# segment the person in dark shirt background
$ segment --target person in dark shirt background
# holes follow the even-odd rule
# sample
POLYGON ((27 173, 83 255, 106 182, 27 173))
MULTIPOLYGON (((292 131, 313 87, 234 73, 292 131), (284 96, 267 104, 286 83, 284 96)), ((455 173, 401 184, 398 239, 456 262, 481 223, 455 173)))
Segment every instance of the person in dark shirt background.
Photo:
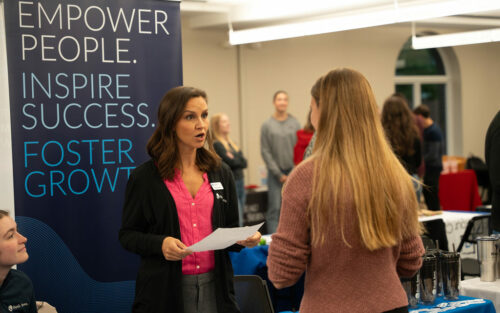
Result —
POLYGON ((414 113, 424 127, 423 137, 424 145, 423 151, 425 167, 423 195, 427 206, 429 210, 440 210, 440 205, 438 193, 439 191, 439 180, 440 174, 443 168, 442 161, 444 142, 442 132, 438 125, 434 122, 430 116, 430 110, 428 106, 423 104, 418 107, 414 110, 414 113))
POLYGON ((500 232, 500 110, 492 121, 487 131, 485 146, 485 159, 488 169, 490 181, 492 188, 492 224, 494 232, 500 232))

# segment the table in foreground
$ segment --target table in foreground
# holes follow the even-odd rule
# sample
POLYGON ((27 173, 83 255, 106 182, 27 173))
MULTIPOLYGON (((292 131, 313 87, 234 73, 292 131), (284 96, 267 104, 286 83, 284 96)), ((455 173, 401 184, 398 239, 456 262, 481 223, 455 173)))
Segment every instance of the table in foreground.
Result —
MULTIPOLYGON (((408 310, 412 313, 439 313, 443 312, 452 313, 496 313, 495 308, 493 304, 490 300, 474 298, 465 296, 460 296, 458 300, 450 301, 446 300, 441 297, 438 297, 433 305, 420 305, 416 308, 408 310)), ((290 311, 283 311, 280 313, 293 313, 290 311)))
POLYGON ((500 279, 493 282, 486 282, 480 281, 480 278, 471 279, 460 281, 460 293, 467 296, 484 298, 492 301, 497 311, 500 311, 500 279))

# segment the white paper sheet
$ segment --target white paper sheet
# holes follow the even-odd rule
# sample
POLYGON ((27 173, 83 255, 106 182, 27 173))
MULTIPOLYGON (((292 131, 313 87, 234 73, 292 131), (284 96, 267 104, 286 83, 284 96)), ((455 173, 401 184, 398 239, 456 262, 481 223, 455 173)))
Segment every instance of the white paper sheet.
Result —
POLYGON ((244 240, 253 235, 264 223, 264 222, 256 225, 232 228, 219 228, 203 239, 202 240, 187 248, 188 249, 194 252, 199 252, 211 250, 217 250, 226 248, 236 243, 237 241, 244 240))

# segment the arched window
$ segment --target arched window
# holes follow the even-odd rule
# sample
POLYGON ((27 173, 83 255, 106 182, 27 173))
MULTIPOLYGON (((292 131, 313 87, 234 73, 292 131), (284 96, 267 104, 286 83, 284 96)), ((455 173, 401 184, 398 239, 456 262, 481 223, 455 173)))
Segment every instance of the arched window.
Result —
POLYGON ((396 63, 395 76, 395 91, 405 95, 412 109, 422 104, 428 105, 431 112, 431 117, 438 125, 442 130, 445 142, 446 152, 448 149, 448 129, 447 106, 449 91, 449 77, 447 74, 444 63, 439 51, 436 49, 414 50, 411 47, 411 37, 403 46, 400 52, 396 63))

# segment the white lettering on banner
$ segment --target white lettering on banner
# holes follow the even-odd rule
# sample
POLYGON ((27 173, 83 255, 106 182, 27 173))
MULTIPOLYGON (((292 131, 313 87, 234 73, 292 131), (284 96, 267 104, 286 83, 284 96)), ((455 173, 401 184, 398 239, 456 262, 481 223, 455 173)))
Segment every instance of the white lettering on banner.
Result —
POLYGON ((62 60, 69 63, 77 61, 83 58, 84 62, 89 62, 89 55, 95 54, 97 60, 103 63, 136 63, 126 58, 129 51, 128 47, 130 42, 130 38, 115 38, 111 44, 103 38, 98 39, 86 36, 78 39, 72 36, 65 36, 59 39, 54 35, 41 35, 40 38, 30 34, 22 34, 22 44, 21 48, 23 62, 31 55, 36 55, 41 54, 41 60, 47 62, 55 62, 62 60), (111 52, 105 52, 111 50, 111 52))
POLYGON ((121 8, 114 12, 108 7, 103 8, 96 6, 89 6, 82 10, 82 7, 74 4, 67 4, 63 9, 63 4, 59 4, 56 8, 51 11, 44 7, 44 3, 38 2, 35 8, 34 2, 30 1, 19 1, 18 9, 19 25, 20 28, 36 28, 41 29, 49 25, 57 26, 61 30, 71 30, 72 26, 77 23, 83 23, 88 31, 97 32, 109 27, 114 33, 120 30, 125 30, 128 34, 134 29, 141 34, 156 34, 170 35, 165 25, 168 19, 167 11, 161 10, 139 9, 131 8, 127 11, 121 8), (38 22, 30 24, 28 22, 32 16, 38 22), (90 20, 94 21, 91 25, 90 20))

